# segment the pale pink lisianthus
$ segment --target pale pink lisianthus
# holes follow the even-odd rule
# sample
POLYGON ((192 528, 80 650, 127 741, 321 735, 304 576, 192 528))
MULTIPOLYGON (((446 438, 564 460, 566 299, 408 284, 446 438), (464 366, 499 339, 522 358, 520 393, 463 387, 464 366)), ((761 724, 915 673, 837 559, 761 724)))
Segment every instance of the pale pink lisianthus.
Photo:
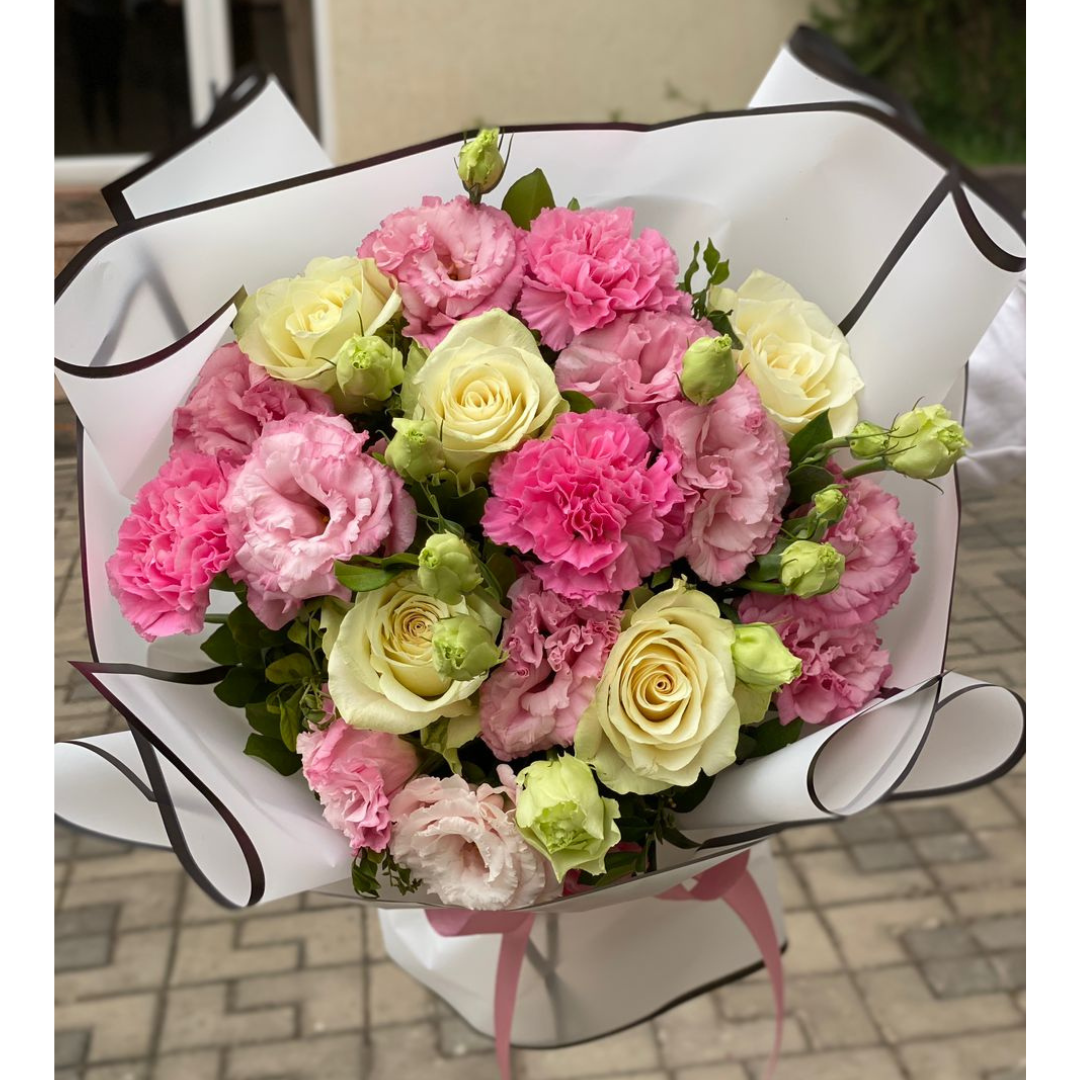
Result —
POLYGON ((110 590, 119 602, 122 614, 145 640, 181 633, 192 634, 202 630, 212 579, 232 564, 233 550, 222 503, 226 495, 227 481, 215 458, 181 449, 170 456, 157 475, 140 489, 129 514, 120 526, 116 553, 105 564, 110 590))
POLYGON ((390 733, 355 729, 337 717, 327 727, 298 734, 296 745, 301 756, 303 774, 313 792, 319 796, 325 821, 348 838, 354 855, 362 848, 383 852, 390 840, 390 800, 409 780, 417 766, 416 752, 407 742, 390 733))
POLYGON ((498 910, 526 907, 558 891, 548 860, 526 843, 513 818, 517 791, 512 772, 505 766, 499 768, 503 786, 482 784, 473 789, 460 775, 441 779, 423 775, 411 781, 390 801, 392 826, 390 850, 395 861, 409 868, 445 904, 475 910, 498 910))
POLYGON ((643 311, 619 316, 605 326, 579 334, 559 356, 554 367, 559 389, 577 391, 589 397, 598 407, 633 413, 646 428, 653 422, 658 405, 682 398, 680 382, 683 355, 690 344, 705 336, 716 336, 711 326, 676 311, 666 312, 643 311))
POLYGON ((294 616, 306 598, 331 595, 348 600, 349 592, 334 576, 334 563, 358 554, 395 553, 407 549, 416 531, 416 508, 397 473, 363 452, 367 433, 356 433, 344 417, 305 414, 269 424, 252 446, 250 457, 232 474, 224 503, 236 556, 230 576, 248 584, 248 606, 266 626, 277 630, 294 616))
POLYGON ((507 597, 512 611, 504 626, 501 643, 509 658, 489 675, 480 692, 481 737, 496 756, 505 761, 557 746, 571 746, 580 716, 591 699, 611 647, 618 635, 622 616, 620 611, 605 611, 570 601, 543 587, 535 576, 527 573, 512 586, 507 597))
POLYGON ((665 238, 654 229, 644 229, 638 237, 633 236, 633 210, 625 207, 613 209, 572 210, 557 208, 543 210, 532 223, 525 242, 526 271, 518 308, 525 323, 540 332, 543 343, 556 350, 564 349, 576 334, 607 325, 623 312, 675 310, 688 313, 689 297, 677 288, 678 259, 665 238))
POLYGON ((684 400, 661 404, 652 435, 678 462, 677 480, 686 496, 687 526, 677 554, 686 557, 696 574, 716 587, 738 580, 755 557, 768 551, 781 525, 781 512, 788 495, 787 472, 790 460, 784 434, 767 415, 755 386, 743 375, 731 388, 703 407, 684 400))
POLYGON ((476 316, 492 308, 511 310, 519 296, 524 272, 523 234, 505 212, 484 204, 473 206, 464 195, 446 202, 430 195, 423 198, 421 206, 393 213, 362 241, 357 251, 360 258, 373 258, 380 270, 395 277, 407 319, 406 333, 428 349, 435 347, 458 320, 476 316))
POLYGON ((330 397, 320 391, 273 378, 260 366, 252 363, 234 342, 217 348, 207 360, 186 403, 175 411, 173 423, 173 448, 213 455, 228 469, 240 464, 248 456, 252 444, 267 424, 293 415, 311 412, 330 416, 336 411, 330 397))
MULTIPOLYGON (((799 717, 809 724, 831 723, 849 716, 871 701, 882 688, 892 671, 888 653, 882 646, 874 623, 840 627, 826 627, 791 618, 773 623, 787 648, 802 661, 802 672, 799 678, 781 688, 775 698, 781 724, 787 724, 799 717)), ((771 620, 751 603, 756 598, 748 597, 740 606, 740 618, 745 622, 771 620)))
POLYGON ((770 621, 792 618, 817 625, 833 627, 853 626, 879 619, 896 605, 918 568, 914 551, 916 536, 914 525, 899 514, 899 500, 867 476, 844 481, 839 467, 830 462, 830 467, 849 502, 842 518, 824 533, 824 539, 845 556, 845 568, 838 587, 831 592, 808 599, 760 594, 753 598, 756 608, 770 621))
POLYGON ((645 577, 671 561, 681 536, 684 495, 675 480, 678 458, 669 452, 654 453, 649 437, 631 416, 597 408, 584 414, 566 413, 557 418, 547 439, 531 440, 493 465, 490 477, 491 493, 484 510, 482 526, 489 539, 534 554, 540 563, 533 571, 543 585, 564 597, 609 609, 619 606, 620 594, 641 584, 645 577))

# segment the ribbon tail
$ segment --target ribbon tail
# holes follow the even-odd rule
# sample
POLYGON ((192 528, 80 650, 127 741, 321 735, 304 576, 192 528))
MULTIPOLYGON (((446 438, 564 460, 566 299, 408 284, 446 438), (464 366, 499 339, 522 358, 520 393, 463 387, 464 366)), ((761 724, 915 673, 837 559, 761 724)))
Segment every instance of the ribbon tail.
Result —
POLYGON ((774 1000, 776 1023, 773 1046, 762 1080, 771 1080, 778 1063, 783 1035, 784 1011, 784 981, 780 948, 772 918, 765 900, 752 875, 746 872, 723 894, 723 899, 741 920, 753 938, 763 959, 770 981, 774 1000))
POLYGON ((511 1033, 521 971, 535 917, 529 914, 518 926, 502 935, 497 967, 494 1002, 494 1028, 497 1059, 501 1076, 505 1080, 511 1080, 511 1033))

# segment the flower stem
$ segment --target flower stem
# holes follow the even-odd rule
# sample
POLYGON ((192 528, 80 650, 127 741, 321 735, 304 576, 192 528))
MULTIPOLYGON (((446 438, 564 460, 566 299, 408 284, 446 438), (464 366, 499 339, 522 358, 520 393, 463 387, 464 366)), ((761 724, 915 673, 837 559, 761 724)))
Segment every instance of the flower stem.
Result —
POLYGON ((882 456, 851 467, 843 472, 844 479, 852 479, 864 475, 880 471, 885 471, 888 467, 885 457, 882 456))
POLYGON ((766 593, 778 595, 784 595, 786 591, 782 584, 773 582, 760 582, 745 578, 734 583, 733 587, 743 589, 750 591, 766 593))

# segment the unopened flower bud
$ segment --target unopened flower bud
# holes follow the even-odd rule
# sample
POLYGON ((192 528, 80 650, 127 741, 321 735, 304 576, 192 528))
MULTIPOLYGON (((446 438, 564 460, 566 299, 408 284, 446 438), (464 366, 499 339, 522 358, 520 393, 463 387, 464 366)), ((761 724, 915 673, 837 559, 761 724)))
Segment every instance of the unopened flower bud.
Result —
POLYGON ((849 449, 853 456, 860 459, 871 459, 880 457, 884 455, 889 445, 889 433, 883 428, 878 425, 865 421, 857 424, 853 430, 850 438, 849 449))
POLYGON ((336 404, 346 412, 371 410, 389 399, 404 377, 403 357, 400 351, 378 336, 357 334, 351 337, 342 345, 334 358, 336 382, 331 391, 336 404))
POLYGON ((831 485, 816 492, 813 497, 814 512, 819 522, 829 525, 839 522, 846 510, 848 501, 841 488, 837 485, 831 485))
POLYGON ((446 532, 432 535, 426 542, 419 555, 418 579, 421 587, 428 595, 449 605, 459 604, 464 595, 473 591, 480 585, 482 580, 476 560, 470 547, 463 539, 452 533, 446 532))
POLYGON ((491 191, 501 181, 505 164, 498 147, 499 141, 499 128, 487 128, 480 131, 475 138, 466 142, 461 149, 458 160, 458 174, 467 192, 474 198, 491 191))
POLYGON ((387 446, 385 456, 387 464, 405 478, 422 482, 445 468, 445 455, 438 433, 438 424, 433 420, 414 420, 403 418, 394 418, 391 423, 396 433, 387 446))
POLYGON ((802 670, 802 662, 787 649, 774 627, 767 623, 735 624, 735 639, 731 650, 737 679, 751 688, 772 692, 799 677, 802 670))
POLYGON ((830 544, 807 541, 797 541, 787 547, 781 555, 780 581, 787 592, 801 598, 807 598, 828 593, 837 587, 845 567, 845 557, 830 544))
POLYGON ((460 615, 439 620, 435 625, 431 639, 433 664, 437 672, 444 677, 457 681, 468 681, 483 675, 506 658, 506 654, 496 645, 492 633, 472 615, 460 615))
POLYGON ((911 478, 929 480, 944 476, 963 455, 968 444, 962 427, 941 404, 935 404, 918 408, 899 417, 892 430, 887 462, 890 468, 911 478))
POLYGON ((695 404, 705 405, 732 387, 738 377, 738 367, 732 353, 732 340, 727 334, 717 337, 703 337, 692 343, 683 355, 680 382, 684 396, 695 404))

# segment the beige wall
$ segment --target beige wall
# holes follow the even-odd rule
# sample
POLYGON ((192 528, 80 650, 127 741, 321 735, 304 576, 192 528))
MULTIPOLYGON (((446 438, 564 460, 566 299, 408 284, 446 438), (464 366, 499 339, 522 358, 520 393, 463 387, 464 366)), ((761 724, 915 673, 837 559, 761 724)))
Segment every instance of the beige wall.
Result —
POLYGON ((486 123, 506 124, 620 119, 637 122, 655 122, 700 111, 744 107, 789 32, 809 15, 809 0, 324 0, 332 101, 331 146, 338 161, 353 160, 486 123))

